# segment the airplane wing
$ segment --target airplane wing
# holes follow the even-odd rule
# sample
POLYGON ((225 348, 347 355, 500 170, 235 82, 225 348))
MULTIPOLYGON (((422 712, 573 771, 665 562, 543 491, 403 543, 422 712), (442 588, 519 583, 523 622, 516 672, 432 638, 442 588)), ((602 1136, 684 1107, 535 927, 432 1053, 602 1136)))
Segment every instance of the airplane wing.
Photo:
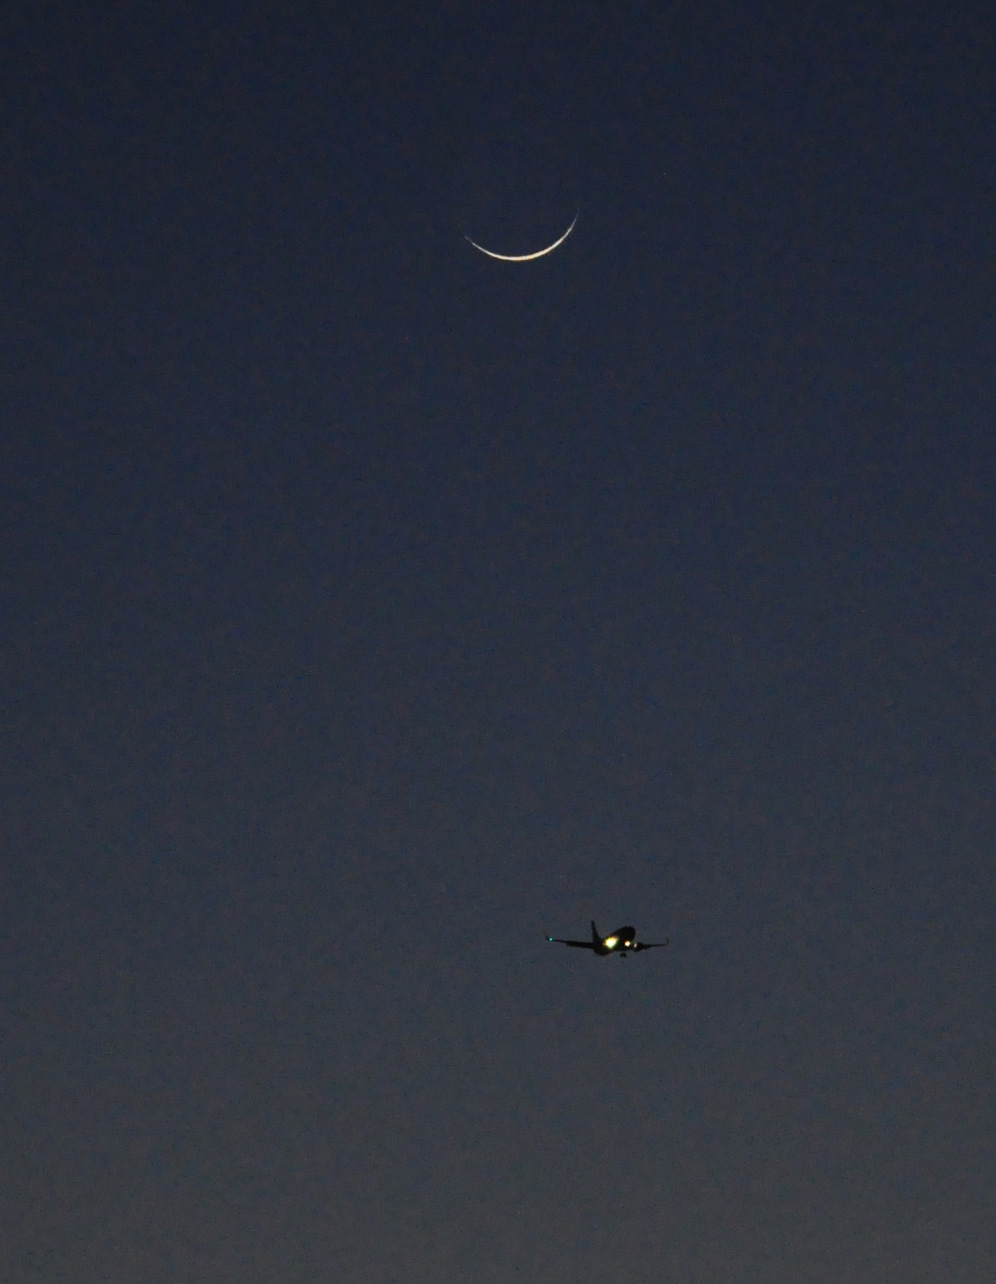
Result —
POLYGON ((648 943, 640 942, 635 944, 632 948, 636 952, 652 948, 663 948, 669 946, 669 937, 665 942, 659 943, 648 943))
POLYGON ((595 948, 594 943, 590 941, 584 941, 566 940, 562 938, 555 938, 547 936, 547 940, 552 943, 561 943, 571 947, 591 949, 595 948))

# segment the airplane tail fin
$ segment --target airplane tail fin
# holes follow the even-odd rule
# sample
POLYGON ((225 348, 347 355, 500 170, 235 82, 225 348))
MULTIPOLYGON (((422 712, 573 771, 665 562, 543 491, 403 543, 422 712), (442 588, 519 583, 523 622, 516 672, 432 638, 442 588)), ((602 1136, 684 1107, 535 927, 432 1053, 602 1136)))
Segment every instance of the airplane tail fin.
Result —
POLYGON ((601 939, 594 920, 591 921, 592 937, 592 942, 595 944, 600 943, 601 939))

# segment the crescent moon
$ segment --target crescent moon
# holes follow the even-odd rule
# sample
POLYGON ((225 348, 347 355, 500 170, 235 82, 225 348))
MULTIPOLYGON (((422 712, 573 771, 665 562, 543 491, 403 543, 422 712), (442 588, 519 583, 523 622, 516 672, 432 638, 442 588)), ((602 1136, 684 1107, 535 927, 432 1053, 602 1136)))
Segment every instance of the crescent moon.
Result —
POLYGON ((521 255, 504 255, 489 250, 472 240, 469 236, 465 236, 466 240, 475 248, 484 254, 495 259, 508 262, 525 262, 537 259, 551 253, 563 243, 570 234, 576 224, 579 212, 578 211, 568 228, 560 237, 547 247, 532 253, 521 255))

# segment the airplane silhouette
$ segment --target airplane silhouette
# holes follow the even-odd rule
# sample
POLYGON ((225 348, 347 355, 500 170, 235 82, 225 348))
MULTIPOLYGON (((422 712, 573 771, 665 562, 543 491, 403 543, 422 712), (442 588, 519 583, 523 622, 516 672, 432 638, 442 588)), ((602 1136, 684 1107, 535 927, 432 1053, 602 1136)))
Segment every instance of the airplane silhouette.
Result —
POLYGON ((602 956, 614 953, 624 958, 628 951, 637 952, 652 948, 663 948, 669 944, 669 938, 659 943, 643 943, 636 940, 635 929, 631 926, 623 926, 606 936, 601 937, 594 921, 591 922, 592 936, 590 941, 569 940, 547 936, 548 941, 578 948, 589 949, 602 956))

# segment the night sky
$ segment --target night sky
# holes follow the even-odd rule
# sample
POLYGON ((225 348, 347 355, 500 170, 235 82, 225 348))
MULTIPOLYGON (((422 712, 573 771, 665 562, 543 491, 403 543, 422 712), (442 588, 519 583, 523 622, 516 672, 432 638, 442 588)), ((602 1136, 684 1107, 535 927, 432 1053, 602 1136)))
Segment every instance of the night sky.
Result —
POLYGON ((38 4, 4 18, 0 160, 0 1075, 0 1274, 5 1284, 757 1284, 990 1284, 996 1277, 996 26, 991 4, 678 0, 674 6, 311 4, 38 4), (671 946, 622 961, 548 944, 544 936, 585 937, 591 918, 671 946), (574 233, 546 259, 500 264, 467 243, 526 254, 560 235, 577 212, 574 233))

